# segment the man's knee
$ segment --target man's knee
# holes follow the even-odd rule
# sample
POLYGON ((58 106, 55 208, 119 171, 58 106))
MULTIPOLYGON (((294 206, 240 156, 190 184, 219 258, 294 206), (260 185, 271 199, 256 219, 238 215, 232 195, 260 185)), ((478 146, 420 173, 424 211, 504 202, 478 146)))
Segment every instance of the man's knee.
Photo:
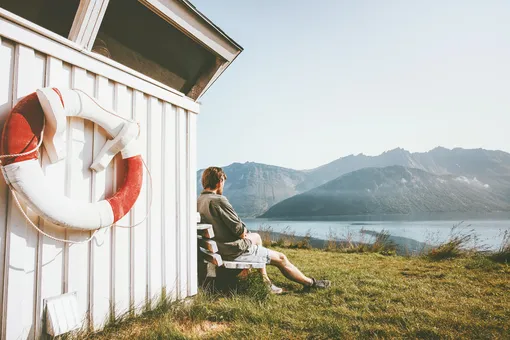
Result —
POLYGON ((284 267, 288 264, 290 263, 286 255, 280 252, 274 252, 274 254, 275 255, 271 256, 271 263, 269 263, 278 267, 284 267))
POLYGON ((258 233, 254 233, 250 232, 247 236, 251 241, 252 239, 252 243, 256 245, 262 245, 262 241, 261 237, 258 233))

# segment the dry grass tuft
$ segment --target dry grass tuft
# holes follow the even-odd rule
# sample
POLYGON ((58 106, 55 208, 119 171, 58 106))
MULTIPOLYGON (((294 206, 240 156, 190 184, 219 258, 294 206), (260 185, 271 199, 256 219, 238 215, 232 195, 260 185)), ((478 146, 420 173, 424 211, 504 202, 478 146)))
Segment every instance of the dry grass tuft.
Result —
POLYGON ((491 257, 494 261, 501 263, 506 263, 506 264, 510 263, 510 232, 509 230, 505 230, 502 234, 502 241, 500 247, 491 257))
POLYGON ((442 260, 455 258, 474 254, 477 250, 476 245, 472 247, 468 246, 476 240, 476 235, 474 229, 469 229, 471 225, 464 226, 462 221, 451 228, 448 240, 440 244, 439 246, 431 248, 426 254, 429 259, 437 261, 442 260))

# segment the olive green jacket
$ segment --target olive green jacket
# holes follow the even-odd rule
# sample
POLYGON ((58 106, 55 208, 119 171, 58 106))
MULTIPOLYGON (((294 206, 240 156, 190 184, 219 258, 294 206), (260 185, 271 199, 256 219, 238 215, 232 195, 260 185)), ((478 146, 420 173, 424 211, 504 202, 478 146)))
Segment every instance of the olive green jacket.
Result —
POLYGON ((218 246, 218 253, 226 260, 232 260, 247 251, 251 244, 251 240, 239 238, 243 233, 246 227, 244 223, 242 222, 225 196, 216 194, 216 193, 204 190, 199 197, 197 201, 197 210, 200 214, 202 223, 212 224, 214 233, 214 239, 218 246))

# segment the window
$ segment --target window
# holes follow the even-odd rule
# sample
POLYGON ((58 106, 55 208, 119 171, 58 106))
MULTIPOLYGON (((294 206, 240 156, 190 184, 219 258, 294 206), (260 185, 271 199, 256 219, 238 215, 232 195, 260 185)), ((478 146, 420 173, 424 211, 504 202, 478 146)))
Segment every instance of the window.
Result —
POLYGON ((101 54, 155 80, 181 92, 193 100, 197 100, 225 70, 241 51, 242 47, 237 44, 186 0, 0 0, 0 7, 72 41, 85 50, 101 54))
POLYGON ((102 54, 179 91, 193 97, 193 88, 203 74, 209 74, 218 68, 219 62, 214 54, 193 40, 136 0, 110 0, 96 39, 92 51, 102 54))
POLYGON ((67 39, 79 6, 80 0, 0 0, 0 7, 39 25, 66 38, 67 39))

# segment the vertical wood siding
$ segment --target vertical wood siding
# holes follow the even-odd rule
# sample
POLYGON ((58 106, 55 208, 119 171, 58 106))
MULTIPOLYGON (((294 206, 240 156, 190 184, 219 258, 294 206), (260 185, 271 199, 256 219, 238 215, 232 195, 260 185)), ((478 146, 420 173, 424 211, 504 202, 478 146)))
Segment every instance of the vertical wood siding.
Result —
MULTIPOLYGON (((150 217, 133 229, 117 227, 103 230, 89 243, 71 245, 52 240, 40 234, 29 225, 21 214, 3 180, 0 181, 0 327, 2 339, 37 338, 43 333, 44 299, 73 291, 78 292, 79 310, 83 316, 84 327, 99 329, 110 318, 130 310, 139 314, 162 296, 181 299, 197 293, 196 264, 196 183, 196 114, 142 91, 108 79, 108 72, 99 75, 2 37, 0 31, 0 129, 13 106, 24 96, 43 86, 56 86, 77 88, 98 99, 103 106, 112 108, 125 117, 135 119, 141 123, 140 145, 143 157, 151 171, 151 177, 145 175, 141 194, 133 209, 118 224, 125 226, 141 222, 150 210, 150 217)), ((68 121, 67 159, 51 165, 47 156, 41 149, 41 165, 48 181, 52 183, 55 192, 47 193, 49 200, 52 194, 64 194, 77 201, 96 201, 104 199, 115 191, 124 175, 119 154, 105 171, 96 174, 88 168, 107 138, 103 129, 89 121, 71 117, 68 121)), ((86 240, 92 233, 64 229, 38 218, 30 209, 25 208, 32 221, 52 236, 77 241, 86 240)))

